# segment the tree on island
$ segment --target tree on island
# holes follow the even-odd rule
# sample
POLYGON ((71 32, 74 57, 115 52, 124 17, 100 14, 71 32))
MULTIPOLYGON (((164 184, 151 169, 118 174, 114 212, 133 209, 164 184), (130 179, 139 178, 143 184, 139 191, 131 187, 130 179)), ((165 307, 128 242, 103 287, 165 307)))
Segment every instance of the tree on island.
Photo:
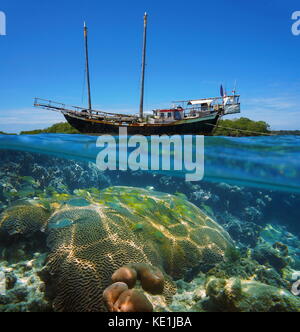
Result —
POLYGON ((266 122, 262 121, 254 121, 244 117, 239 118, 231 120, 220 120, 218 124, 218 128, 214 131, 214 136, 228 136, 239 137, 244 136, 257 136, 266 134, 270 134, 270 126, 266 122))
POLYGON ((62 122, 64 123, 59 123, 55 124, 48 128, 42 130, 24 131, 20 132, 20 135, 33 135, 47 133, 53 133, 72 134, 80 134, 80 132, 74 128, 68 123, 66 123, 62 122))

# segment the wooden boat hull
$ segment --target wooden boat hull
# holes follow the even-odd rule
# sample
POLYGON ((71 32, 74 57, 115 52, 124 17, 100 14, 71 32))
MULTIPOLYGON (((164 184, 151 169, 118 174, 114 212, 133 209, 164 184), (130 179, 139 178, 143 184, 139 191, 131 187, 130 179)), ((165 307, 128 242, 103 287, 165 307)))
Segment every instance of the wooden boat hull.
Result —
POLYGON ((103 134, 118 135, 120 127, 127 128, 128 135, 142 135, 146 136, 157 135, 204 135, 211 136, 220 116, 219 114, 215 114, 202 118, 193 119, 178 121, 176 123, 168 124, 131 124, 127 125, 116 123, 115 124, 103 121, 99 121, 88 119, 82 119, 78 117, 74 117, 67 114, 63 114, 70 125, 82 133, 89 134, 97 134, 101 135, 103 134))

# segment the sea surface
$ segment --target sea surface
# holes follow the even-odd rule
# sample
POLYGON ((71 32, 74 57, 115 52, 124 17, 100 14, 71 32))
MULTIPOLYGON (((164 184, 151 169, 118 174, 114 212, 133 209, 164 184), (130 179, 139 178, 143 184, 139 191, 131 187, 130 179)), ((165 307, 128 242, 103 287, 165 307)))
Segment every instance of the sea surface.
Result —
MULTIPOLYGON (((267 188, 277 190, 284 190, 288 192, 300 192, 300 136, 264 136, 262 137, 232 138, 230 137, 205 137, 204 149, 205 167, 205 173, 204 180, 218 182, 224 181, 232 184, 252 186, 259 188, 267 188)), ((93 136, 54 134, 44 134, 31 136, 24 135, 20 136, 10 136, 0 135, 0 150, 11 150, 38 153, 74 160, 96 163, 97 154, 101 151, 96 145, 97 137, 93 136)), ((174 176, 184 176, 177 171, 172 174, 174 176)))
MULTIPOLYGON (((55 134, 30 135, 0 135, 0 311, 53 311, 52 301, 45 298, 43 291, 33 291, 43 283, 37 275, 44 265, 49 250, 45 240, 45 245, 41 245, 41 236, 35 233, 33 241, 28 234, 23 238, 21 233, 1 229, 7 219, 7 213, 20 204, 26 205, 39 200, 46 206, 52 205, 54 196, 62 203, 69 202, 70 206, 84 206, 89 197, 94 197, 107 188, 118 186, 143 188, 151 193, 166 193, 180 197, 194 204, 215 221, 229 234, 239 252, 237 260, 245 262, 233 268, 223 267, 227 272, 226 278, 235 277, 244 280, 253 280, 268 286, 283 289, 298 300, 295 283, 300 276, 300 194, 300 136, 277 136, 240 138, 222 137, 204 137, 204 176, 201 181, 189 182, 185 181, 186 171, 166 170, 99 170, 96 165, 97 156, 101 150, 97 145, 97 136, 55 134), (255 273, 251 274, 248 267, 256 264, 255 273), (26 270, 25 265, 33 261, 35 266, 26 270), (74 200, 75 195, 80 196, 80 200, 74 200)), ((175 295, 172 304, 154 306, 159 311, 198 311, 213 311, 211 306, 207 307, 187 294, 196 293, 196 287, 205 287, 206 279, 214 270, 199 267, 190 271, 177 282, 177 288, 182 297, 175 295)), ((21 218, 16 213, 12 223, 21 227, 21 218)), ((61 222, 62 227, 67 227, 72 224, 67 218, 61 222)), ((194 142, 191 152, 196 153, 200 147, 194 142)), ((117 142, 116 151, 123 151, 125 147, 117 142)), ((215 311, 230 311, 227 307, 222 308, 218 307, 215 311)), ((290 311, 296 311, 292 305, 286 304, 290 311)), ((128 154, 134 150, 129 149, 128 154)))

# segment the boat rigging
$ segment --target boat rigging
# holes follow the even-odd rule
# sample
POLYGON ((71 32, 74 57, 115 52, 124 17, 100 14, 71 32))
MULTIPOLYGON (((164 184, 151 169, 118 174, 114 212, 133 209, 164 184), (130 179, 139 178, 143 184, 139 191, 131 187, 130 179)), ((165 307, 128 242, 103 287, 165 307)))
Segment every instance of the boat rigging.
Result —
POLYGON ((156 109, 149 115, 144 113, 144 99, 145 77, 147 42, 147 34, 148 14, 145 12, 144 19, 141 83, 139 115, 111 113, 93 109, 92 104, 90 78, 88 36, 88 28, 84 22, 84 30, 85 65, 88 99, 88 107, 69 106, 65 104, 43 99, 36 98, 34 102, 34 106, 40 108, 62 113, 71 126, 83 133, 90 134, 118 134, 120 127, 126 127, 129 135, 139 134, 146 135, 161 135, 166 134, 171 135, 175 134, 186 135, 198 134, 205 135, 211 135, 220 118, 225 115, 230 114, 240 113, 240 95, 236 94, 236 89, 235 87, 232 95, 227 95, 221 85, 221 97, 217 97, 173 102, 173 107, 166 109, 156 109))

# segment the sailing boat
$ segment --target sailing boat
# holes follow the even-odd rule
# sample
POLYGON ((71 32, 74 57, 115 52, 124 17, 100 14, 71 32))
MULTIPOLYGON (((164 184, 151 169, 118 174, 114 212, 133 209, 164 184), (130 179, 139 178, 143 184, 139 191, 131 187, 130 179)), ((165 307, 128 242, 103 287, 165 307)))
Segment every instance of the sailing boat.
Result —
POLYGON ((61 112, 70 125, 82 133, 89 134, 118 134, 120 128, 126 127, 128 135, 133 135, 137 134, 144 135, 172 135, 176 134, 183 135, 191 135, 195 134, 204 135, 211 135, 221 117, 228 114, 240 113, 240 104, 239 100, 240 96, 234 90, 232 95, 228 96, 224 92, 223 87, 221 87, 221 97, 208 98, 173 102, 173 106, 168 109, 159 109, 153 110, 152 114, 148 115, 144 113, 144 90, 147 40, 147 26, 148 16, 145 12, 144 19, 144 29, 142 59, 141 89, 139 115, 110 113, 93 109, 91 99, 88 42, 88 30, 86 24, 84 24, 85 57, 86 61, 86 76, 88 96, 88 107, 86 108, 68 105, 38 98, 35 99, 34 106, 40 108, 54 111, 61 112))

